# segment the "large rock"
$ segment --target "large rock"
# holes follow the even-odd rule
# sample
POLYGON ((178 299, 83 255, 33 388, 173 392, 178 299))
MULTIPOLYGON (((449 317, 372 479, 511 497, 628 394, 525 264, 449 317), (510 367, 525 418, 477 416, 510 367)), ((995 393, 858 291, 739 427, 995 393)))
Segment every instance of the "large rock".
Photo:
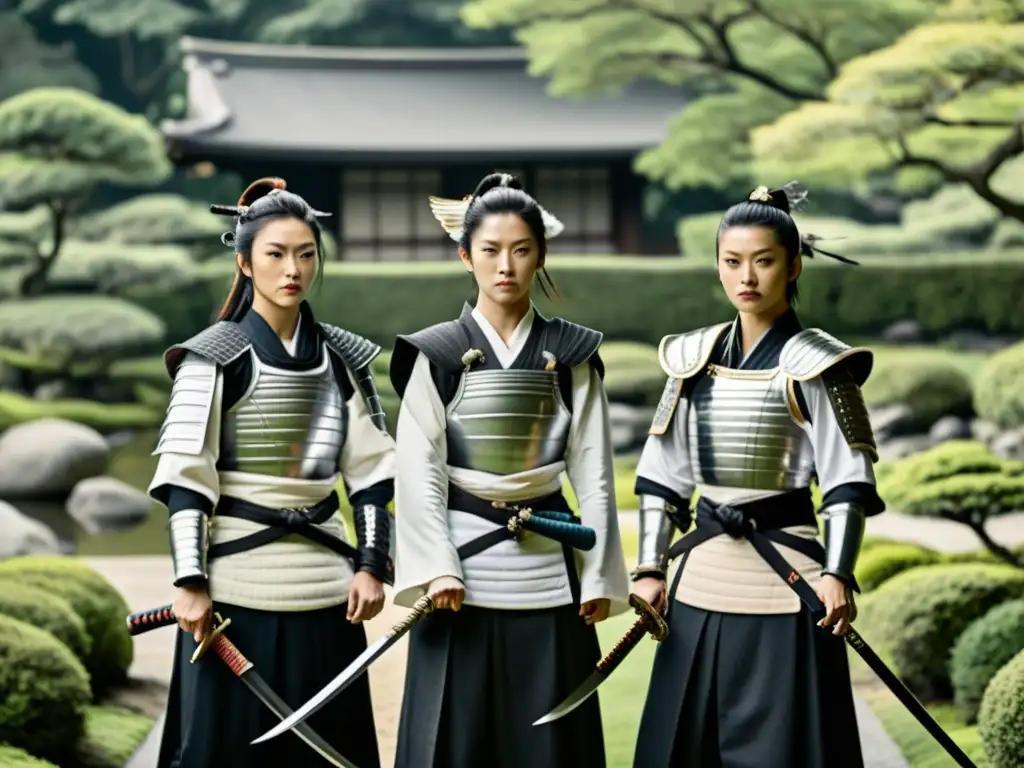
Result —
POLYGON ((884 329, 881 335, 883 340, 890 343, 902 343, 907 344, 918 343, 924 340, 925 335, 921 323, 914 318, 897 321, 884 329))
POLYGON ((110 449, 103 436, 92 428, 68 420, 47 418, 25 423, 9 428, 0 438, 0 498, 36 498, 66 495, 83 479, 103 474, 106 468, 110 449))
POLYGON ((615 453, 629 452, 643 447, 654 413, 654 408, 627 405, 620 403, 609 403, 610 438, 615 453))
POLYGON ((972 437, 971 425, 967 421, 956 416, 948 415, 941 418, 931 426, 928 435, 934 443, 944 442, 948 440, 965 439, 972 437))
POLYGON ((901 403, 874 407, 869 407, 869 418, 877 441, 882 441, 915 433, 917 420, 913 410, 909 405, 901 403))
POLYGON ((116 478, 108 476, 86 478, 75 486, 66 503, 67 514, 89 534, 124 530, 135 526, 147 519, 152 510, 153 502, 146 494, 116 478))
POLYGON ((61 548, 56 534, 44 524, 28 517, 7 502, 0 501, 0 559, 26 555, 61 554, 61 548))
POLYGON ((1010 459, 1019 460, 1024 459, 1024 427, 1017 428, 1002 433, 992 441, 991 450, 997 455, 1005 459, 1010 459))

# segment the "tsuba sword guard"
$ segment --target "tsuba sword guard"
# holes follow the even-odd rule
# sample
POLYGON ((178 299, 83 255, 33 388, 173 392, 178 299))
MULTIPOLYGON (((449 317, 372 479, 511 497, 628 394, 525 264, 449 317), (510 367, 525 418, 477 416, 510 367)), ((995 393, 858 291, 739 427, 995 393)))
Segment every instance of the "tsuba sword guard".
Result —
POLYGON ((648 631, 658 643, 665 640, 669 633, 669 628, 661 614, 652 607, 647 601, 635 594, 630 594, 629 601, 634 610, 643 620, 648 631))

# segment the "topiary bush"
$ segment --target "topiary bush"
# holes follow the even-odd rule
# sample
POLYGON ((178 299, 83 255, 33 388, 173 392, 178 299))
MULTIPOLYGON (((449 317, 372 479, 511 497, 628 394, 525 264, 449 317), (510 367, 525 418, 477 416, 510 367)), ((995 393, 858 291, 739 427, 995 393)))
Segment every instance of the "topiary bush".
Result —
POLYGON ((78 659, 84 661, 87 657, 92 643, 83 621, 74 610, 68 601, 43 589, 26 584, 21 586, 16 590, 0 590, 0 614, 17 618, 49 632, 66 645, 78 659))
POLYGON ((950 676, 954 692, 954 702, 965 722, 971 725, 975 722, 980 704, 986 687, 996 672, 1024 648, 1024 600, 1012 600, 995 607, 970 624, 954 645, 950 662, 950 676))
POLYGON ((901 573, 884 583, 861 601, 859 623, 866 641, 874 645, 879 653, 891 658, 895 671, 911 690, 925 700, 948 699, 952 693, 948 664, 952 647, 966 627, 993 607, 1008 600, 1024 597, 1024 570, 1004 565, 966 564, 952 565, 937 564, 921 566, 901 573))
POLYGON ((7 744, 0 744, 0 768, 58 768, 52 763, 47 761, 33 756, 24 750, 7 744))
POLYGON ((104 577, 75 558, 63 556, 23 556, 0 561, 0 581, 11 588, 27 584, 46 590, 65 599, 82 619, 91 640, 91 647, 83 663, 90 675, 93 692, 97 695, 125 680, 133 658, 133 643, 125 628, 125 619, 130 611, 122 596, 104 577))
POLYGON ((657 348, 651 345, 632 342, 606 342, 601 346, 600 354, 606 370, 604 381, 609 400, 636 406, 656 405, 665 385, 665 375, 659 365, 657 348))
POLYGON ((860 553, 855 571, 856 578, 863 592, 872 591, 886 581, 900 573, 915 567, 937 563, 941 561, 941 555, 935 551, 913 544, 892 543, 876 546, 860 553))
POLYGON ((85 709, 91 698, 87 671, 66 646, 46 631, 8 616, 0 616, 0 740, 59 763, 71 754, 84 732, 85 709))
POLYGON ((974 407, 980 417, 1004 429, 1011 429, 1024 425, 1024 341, 995 352, 987 361, 979 373, 975 387, 974 400, 974 407))
POLYGON ((883 472, 879 472, 879 491, 890 507, 910 515, 938 517, 961 523, 971 529, 990 553, 1009 564, 1020 565, 1024 563, 1015 553, 989 536, 985 524, 990 517, 1012 513, 1024 507, 1024 462, 1001 459, 978 441, 959 440, 944 442, 924 452, 910 456, 893 463, 883 472))
POLYGON ((970 380, 949 358, 947 354, 937 351, 934 356, 919 355, 912 361, 901 360, 894 356, 877 356, 871 376, 863 387, 863 395, 868 405, 875 407, 900 404, 908 405, 912 413, 912 427, 924 431, 944 415, 954 415, 966 418, 973 414, 972 385, 970 380))
POLYGON ((992 768, 1020 768, 1024 763, 1024 651, 1021 651, 996 673, 985 690, 978 715, 978 729, 987 756, 992 768))

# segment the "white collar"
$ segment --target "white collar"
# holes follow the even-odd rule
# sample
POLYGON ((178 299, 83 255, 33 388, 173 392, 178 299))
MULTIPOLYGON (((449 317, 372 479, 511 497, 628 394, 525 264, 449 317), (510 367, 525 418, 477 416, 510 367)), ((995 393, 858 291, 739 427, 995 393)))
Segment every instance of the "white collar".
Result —
POLYGON ((281 342, 285 350, 291 357, 295 357, 297 349, 302 318, 300 313, 298 318, 296 327, 290 340, 281 339, 281 342))
POLYGON ((529 310, 517 326, 510 338, 507 345, 488 320, 475 307, 472 311, 472 317, 477 323, 503 368, 508 368, 516 359, 524 347, 532 329, 535 312, 532 302, 529 310))

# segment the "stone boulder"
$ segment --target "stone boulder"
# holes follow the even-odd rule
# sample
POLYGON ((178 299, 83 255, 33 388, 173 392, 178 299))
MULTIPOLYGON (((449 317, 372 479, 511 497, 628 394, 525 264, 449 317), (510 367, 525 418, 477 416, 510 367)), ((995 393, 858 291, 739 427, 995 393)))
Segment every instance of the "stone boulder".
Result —
POLYGON ((27 555, 60 554, 61 550, 57 535, 46 525, 30 518, 8 503, 0 500, 0 559, 27 555))
POLYGON ((66 513, 89 534, 124 530, 135 526, 146 520, 152 511, 153 502, 145 493, 116 478, 107 476, 85 478, 75 486, 66 502, 66 513))
POLYGON ((110 449, 102 435, 90 427, 63 419, 47 418, 24 423, 10 428, 0 436, 0 497, 11 499, 66 496, 81 480, 103 474, 106 470, 110 449))

